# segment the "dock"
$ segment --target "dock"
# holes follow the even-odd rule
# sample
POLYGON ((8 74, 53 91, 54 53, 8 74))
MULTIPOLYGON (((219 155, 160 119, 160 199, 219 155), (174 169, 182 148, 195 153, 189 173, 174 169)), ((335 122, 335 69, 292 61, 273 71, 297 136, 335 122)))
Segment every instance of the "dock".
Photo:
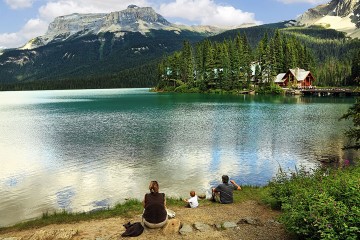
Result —
POLYGON ((307 96, 337 96, 335 97, 344 96, 358 96, 360 95, 358 91, 355 91, 351 89, 339 88, 330 88, 326 89, 324 88, 318 89, 315 88, 311 89, 300 89, 298 90, 302 95, 307 96))

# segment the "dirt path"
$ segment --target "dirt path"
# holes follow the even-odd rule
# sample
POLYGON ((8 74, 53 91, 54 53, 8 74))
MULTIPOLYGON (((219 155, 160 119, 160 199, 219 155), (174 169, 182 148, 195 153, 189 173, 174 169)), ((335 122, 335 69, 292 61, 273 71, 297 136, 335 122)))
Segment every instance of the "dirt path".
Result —
MULTIPOLYGON (((225 205, 216 204, 209 206, 200 206, 196 209, 182 208, 178 208, 170 209, 176 212, 176 219, 180 220, 181 224, 188 224, 193 226, 196 221, 210 225, 211 229, 204 232, 199 231, 194 228, 192 232, 185 235, 175 234, 165 236, 162 229, 146 229, 137 239, 155 240, 156 239, 218 239, 267 240, 273 239, 279 240, 293 239, 276 220, 280 212, 274 211, 263 205, 261 205, 254 201, 246 201, 248 202, 225 205), (233 222, 238 223, 237 227, 228 229, 219 229, 214 226, 226 222, 233 222), (248 218, 257 219, 259 224, 242 224, 237 222, 244 218, 248 218)), ((102 240, 123 239, 119 236, 126 230, 122 225, 130 221, 135 222, 141 221, 141 216, 139 215, 130 218, 114 218, 81 222, 73 224, 50 225, 42 228, 17 232, 12 232, 4 234, 0 234, 0 240, 20 240, 27 239, 32 240, 71 239, 75 240, 86 239, 102 240)))

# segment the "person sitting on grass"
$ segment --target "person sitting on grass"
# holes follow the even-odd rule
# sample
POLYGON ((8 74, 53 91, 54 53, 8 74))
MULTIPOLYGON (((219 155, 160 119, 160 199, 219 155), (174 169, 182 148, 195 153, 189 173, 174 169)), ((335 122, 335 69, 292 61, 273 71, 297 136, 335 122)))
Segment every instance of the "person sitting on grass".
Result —
POLYGON ((231 185, 230 183, 229 185, 229 178, 227 175, 223 175, 222 178, 222 184, 219 184, 216 188, 212 188, 212 201, 217 202, 224 204, 233 203, 233 191, 236 190, 241 190, 241 188, 234 180, 230 180, 231 185))
POLYGON ((143 202, 142 202, 144 207, 143 220, 144 225, 148 227, 149 228, 160 228, 164 226, 168 221, 168 216, 166 208, 166 203, 165 194, 163 193, 159 193, 159 186, 157 181, 151 181, 149 185, 149 187, 150 193, 145 194, 143 202))
POLYGON ((184 199, 185 202, 187 202, 187 205, 186 206, 190 208, 194 208, 198 207, 199 203, 198 202, 198 198, 195 192, 196 191, 190 191, 190 196, 192 196, 188 199, 184 199))

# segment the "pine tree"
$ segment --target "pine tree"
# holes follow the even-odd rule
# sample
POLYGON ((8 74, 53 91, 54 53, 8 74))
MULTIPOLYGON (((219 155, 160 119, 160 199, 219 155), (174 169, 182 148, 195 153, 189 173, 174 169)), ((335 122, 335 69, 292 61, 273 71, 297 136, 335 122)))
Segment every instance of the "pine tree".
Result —
POLYGON ((246 34, 244 34, 242 38, 243 50, 243 70, 245 73, 246 84, 246 88, 248 88, 249 89, 252 76, 252 72, 251 68, 252 62, 252 53, 250 45, 247 38, 246 34))
POLYGON ((214 69, 215 69, 214 56, 214 50, 212 44, 209 40, 206 40, 204 43, 203 60, 204 68, 203 66, 204 72, 204 82, 206 85, 214 80, 215 76, 214 69))
POLYGON ((342 119, 352 119, 354 126, 350 128, 346 132, 346 134, 352 141, 353 142, 344 147, 346 148, 344 149, 353 149, 357 150, 360 149, 360 99, 357 99, 355 104, 351 107, 349 108, 347 113, 342 116, 342 119))
POLYGON ((190 41, 184 41, 183 46, 183 48, 181 54, 181 64, 180 62, 181 68, 181 78, 184 83, 192 84, 194 80, 194 65, 193 56, 192 52, 193 52, 192 48, 189 42, 190 41))
POLYGON ((229 79, 230 77, 229 82, 230 88, 233 89, 235 88, 237 82, 239 81, 238 72, 240 68, 239 54, 236 48, 235 43, 234 41, 228 41, 229 54, 230 62, 230 70, 229 75, 230 73, 229 79))
POLYGON ((204 66, 203 59, 204 61, 203 54, 203 44, 199 43, 195 45, 195 69, 196 81, 196 85, 204 80, 204 66))
POLYGON ((356 85, 360 83, 360 49, 354 53, 352 60, 350 82, 351 85, 356 85))

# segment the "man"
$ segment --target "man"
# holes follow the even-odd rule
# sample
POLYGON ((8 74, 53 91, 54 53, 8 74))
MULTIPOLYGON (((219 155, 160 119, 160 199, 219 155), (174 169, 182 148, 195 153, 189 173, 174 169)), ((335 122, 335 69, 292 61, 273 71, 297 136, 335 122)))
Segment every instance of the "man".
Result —
POLYGON ((233 191, 236 190, 241 190, 241 188, 234 180, 230 180, 231 185, 230 183, 229 185, 229 178, 227 175, 223 175, 222 178, 222 184, 219 184, 216 188, 212 188, 212 200, 218 202, 225 204, 232 203, 233 203, 233 191))

